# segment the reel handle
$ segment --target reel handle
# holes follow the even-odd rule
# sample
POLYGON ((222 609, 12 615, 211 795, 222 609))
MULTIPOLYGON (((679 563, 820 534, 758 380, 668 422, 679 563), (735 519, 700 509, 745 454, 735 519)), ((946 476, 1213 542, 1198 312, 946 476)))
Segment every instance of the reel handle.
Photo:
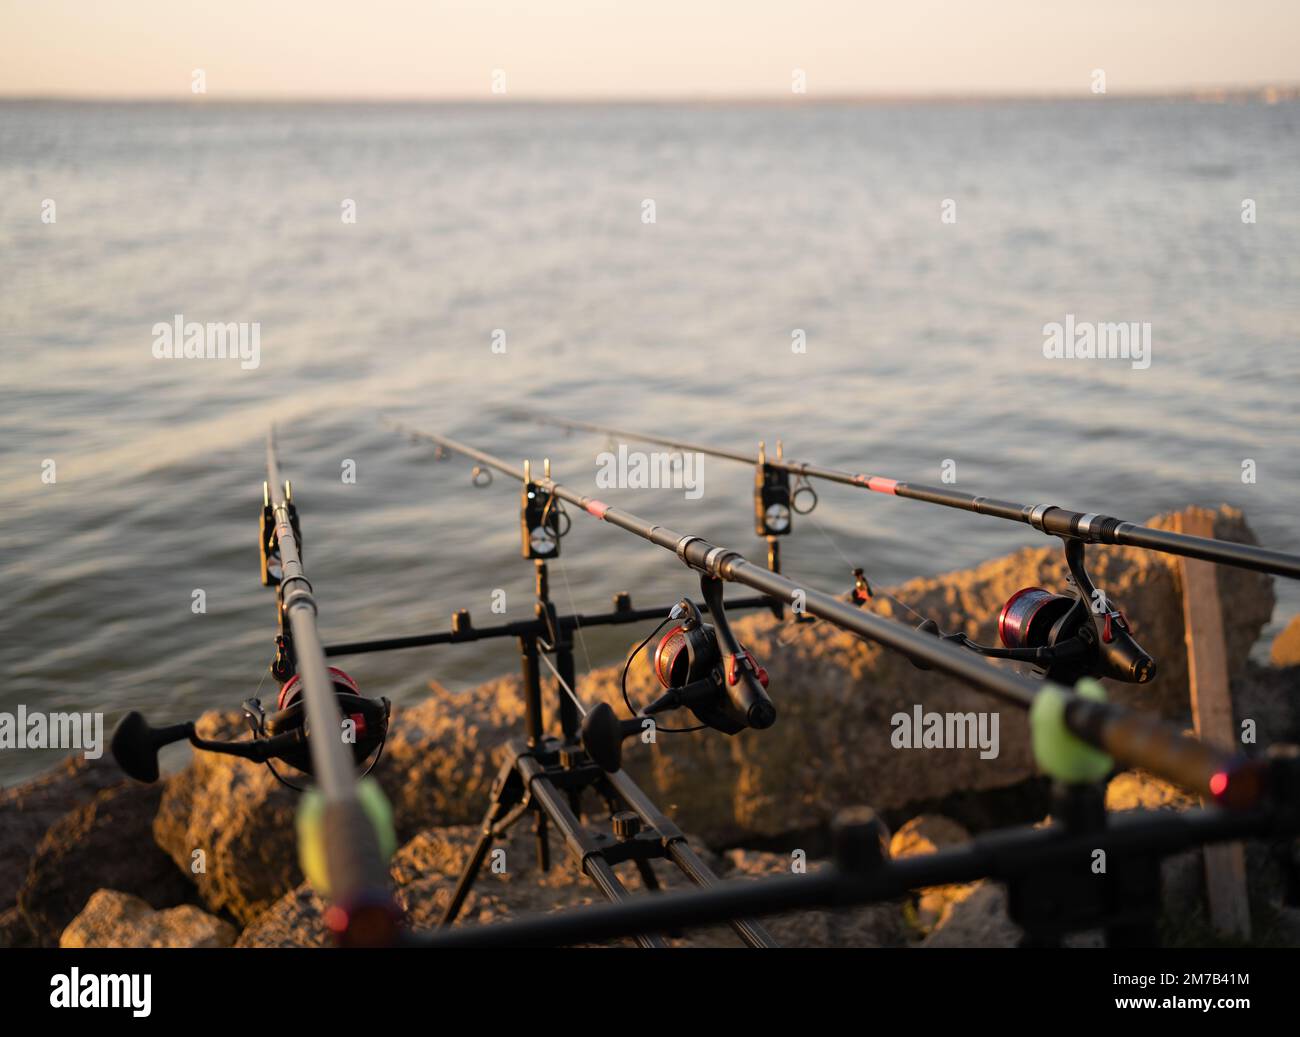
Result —
POLYGON ((195 725, 192 721, 156 728, 149 724, 145 717, 137 711, 129 711, 117 724, 110 742, 110 752, 122 771, 135 780, 151 784, 159 779, 158 751, 165 745, 194 738, 195 725))
POLYGON ((643 730, 644 716, 620 721, 612 708, 606 702, 600 702, 588 712, 581 725, 581 742, 584 749, 596 764, 609 774, 621 770, 622 742, 628 738, 638 735, 643 730))
POLYGON ((153 783, 159 779, 158 753, 163 746, 187 739, 195 748, 263 763, 299 748, 305 743, 305 735, 301 729, 291 731, 268 738, 257 738, 250 741, 220 741, 198 737, 193 720, 155 729, 139 711, 130 711, 116 726, 110 742, 110 751, 121 770, 131 778, 144 783, 153 783))

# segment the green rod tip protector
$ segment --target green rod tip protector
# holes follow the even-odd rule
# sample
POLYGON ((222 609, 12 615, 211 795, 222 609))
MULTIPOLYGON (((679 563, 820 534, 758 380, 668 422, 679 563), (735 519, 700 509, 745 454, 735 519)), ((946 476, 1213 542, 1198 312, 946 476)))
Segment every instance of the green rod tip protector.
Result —
MULTIPOLYGON (((1054 685, 1049 685, 1036 695, 1029 713, 1032 747, 1036 761, 1043 772, 1058 780, 1074 783, 1095 782, 1105 777, 1114 765, 1109 756, 1078 738, 1066 727, 1065 714, 1068 697, 1064 690, 1054 685)), ((1081 697, 1101 702, 1106 700, 1105 689, 1097 680, 1085 679, 1078 682, 1074 691, 1081 697)))
POLYGON ((295 821, 300 868, 313 888, 323 895, 328 896, 328 874, 324 844, 323 818, 324 814, 324 799, 319 791, 312 789, 302 793, 295 821))
MULTIPOLYGON (((324 799, 318 790, 310 789, 302 795, 295 821, 301 870, 313 888, 325 896, 329 896, 329 886, 324 834, 324 799)), ((397 840, 392 809, 375 778, 366 777, 357 784, 357 800, 374 829, 382 857, 387 862, 397 850, 397 840)))
POLYGON ((357 795, 363 809, 371 821, 376 833, 381 854, 385 862, 390 860, 398 848, 393 811, 378 782, 374 777, 368 776, 359 781, 357 788, 357 795))

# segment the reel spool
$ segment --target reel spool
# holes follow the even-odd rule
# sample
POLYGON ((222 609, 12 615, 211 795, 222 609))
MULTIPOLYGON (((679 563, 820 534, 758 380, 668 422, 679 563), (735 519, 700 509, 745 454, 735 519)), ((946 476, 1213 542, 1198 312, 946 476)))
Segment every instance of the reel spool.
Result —
POLYGON ((716 633, 712 626, 701 623, 695 627, 679 624, 670 629, 658 642, 653 655, 653 671, 664 689, 679 689, 707 676, 720 662, 716 633))
POLYGON ((1054 642, 1053 631, 1059 621, 1070 612, 1076 599, 1050 592, 1038 587, 1027 587, 1018 591, 1009 598, 1000 611, 997 624, 999 639, 1006 649, 1037 648, 1047 646, 1054 642))
POLYGON ((765 690, 768 684, 768 675, 747 648, 737 643, 737 652, 729 657, 725 666, 717 632, 714 626, 704 623, 698 608, 688 599, 683 599, 673 610, 675 614, 684 614, 686 618, 663 635, 656 646, 653 656, 653 670, 662 687, 668 691, 680 693, 703 683, 719 688, 738 683, 738 670, 743 667, 750 671, 765 690))

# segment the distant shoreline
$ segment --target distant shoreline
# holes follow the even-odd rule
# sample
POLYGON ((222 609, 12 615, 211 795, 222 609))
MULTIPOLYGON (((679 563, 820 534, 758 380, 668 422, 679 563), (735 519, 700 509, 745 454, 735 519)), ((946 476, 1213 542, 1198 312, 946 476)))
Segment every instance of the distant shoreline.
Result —
POLYGON ((0 96, 0 104, 175 106, 218 106, 495 107, 749 107, 861 106, 1031 104, 1133 102, 1206 103, 1252 103, 1275 104, 1300 100, 1300 83, 1158 91, 1110 92, 1100 96, 1085 93, 861 94, 830 94, 814 97, 808 95, 639 97, 586 98, 565 96, 503 99, 496 97, 400 97, 382 98, 233 95, 219 100, 210 96, 138 96, 18 95, 0 96))

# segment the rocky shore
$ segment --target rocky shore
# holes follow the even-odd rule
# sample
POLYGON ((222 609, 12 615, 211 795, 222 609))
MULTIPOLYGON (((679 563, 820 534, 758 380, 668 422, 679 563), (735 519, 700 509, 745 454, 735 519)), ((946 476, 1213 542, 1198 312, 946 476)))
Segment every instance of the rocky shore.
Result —
MULTIPOLYGON (((735 620, 738 635, 765 662, 782 716, 775 728, 735 736, 662 737, 654 746, 629 745, 626 768, 666 813, 691 834, 700 853, 725 879, 787 873, 798 850, 814 871, 826 853, 828 824, 836 809, 861 802, 873 806, 891 827, 893 856, 932 852, 992 826, 1041 822, 1048 810, 1048 784, 1035 773, 1023 714, 999 710, 999 753, 988 760, 973 750, 945 750, 943 758, 891 746, 890 716, 916 706, 939 712, 989 711, 997 704, 944 676, 918 670, 901 657, 818 622, 794 627, 765 614, 735 620)), ((39 779, 0 792, 0 946, 279 946, 324 944, 320 904, 299 873, 294 843, 294 797, 261 768, 227 757, 197 754, 189 766, 153 787, 129 783, 107 757, 92 763, 73 758, 39 779)), ((396 712, 389 748, 376 773, 395 809, 401 847, 391 865, 395 888, 414 929, 433 927, 476 834, 505 737, 519 731, 524 709, 518 677, 509 675, 457 696, 432 683, 427 700, 396 712)), ((812 911, 771 920, 779 941, 796 946, 1010 946, 1020 939, 1000 885, 982 882, 927 891, 896 902, 836 913, 812 911)), ((1218 573, 1237 717, 1256 721, 1259 744, 1300 743, 1300 618, 1277 638, 1269 667, 1247 661, 1274 606, 1270 577, 1222 568, 1218 573)), ((1094 577, 1134 620, 1135 635, 1160 662, 1160 676, 1147 687, 1113 686, 1111 696, 1188 723, 1189 700, 1180 577, 1176 560, 1130 549, 1090 551, 1094 577)), ((891 587, 890 593, 943 627, 989 643, 1000 605, 1021 586, 1064 587, 1060 549, 1045 544, 962 571, 891 587)), ((530 826, 517 826, 504 842, 506 870, 484 874, 461 915, 468 924, 595 903, 600 897, 555 844, 551 872, 538 872, 530 826)), ((1205 918, 1199 853, 1166 860, 1164 937, 1174 943, 1214 942, 1205 918)), ((1255 942, 1300 944, 1300 912, 1283 904, 1279 867, 1260 846, 1248 858, 1255 942)), ((1190 797, 1148 775, 1129 771, 1113 777, 1106 794, 1111 809, 1188 809, 1190 797)), ((619 665, 582 676, 578 690, 587 701, 618 700, 619 665)), ((1216 537, 1254 542, 1243 515, 1225 507, 1214 513, 1216 537)), ((208 713, 199 722, 205 736, 240 730, 237 714, 208 713)), ((724 926, 676 939, 694 945, 736 945, 724 926)), ((651 677, 635 666, 628 682, 634 701, 648 701, 651 677)), ((669 868, 657 871, 667 888, 682 885, 669 868)), ((888 616, 895 607, 879 596, 870 607, 888 616)), ((634 890, 641 882, 631 867, 619 875, 634 890)))

